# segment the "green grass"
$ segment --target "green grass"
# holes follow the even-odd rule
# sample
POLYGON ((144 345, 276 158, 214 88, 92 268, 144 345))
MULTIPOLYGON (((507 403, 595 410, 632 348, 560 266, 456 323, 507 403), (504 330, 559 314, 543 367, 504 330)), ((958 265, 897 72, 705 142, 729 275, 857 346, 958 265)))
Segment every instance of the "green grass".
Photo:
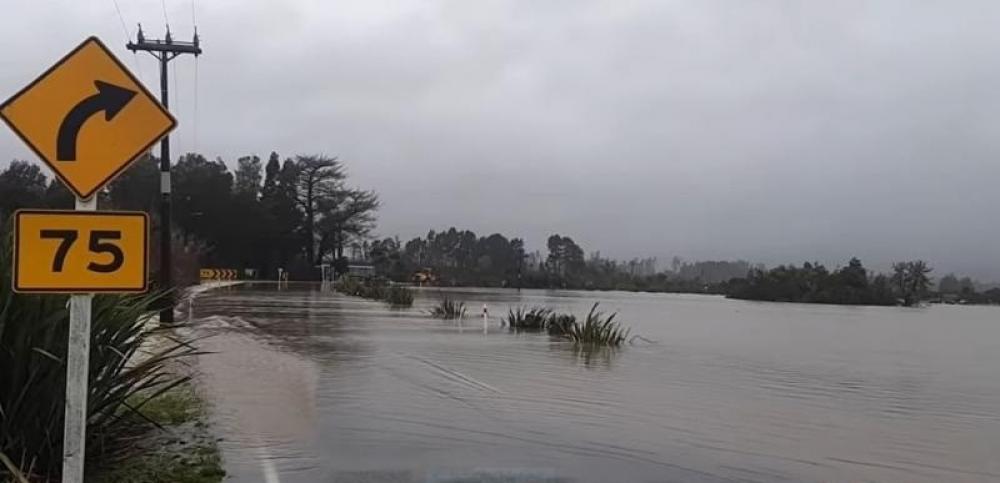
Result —
POLYGON ((217 483, 222 481, 225 475, 218 446, 208 427, 204 422, 206 409, 190 383, 185 383, 172 389, 142 407, 142 415, 148 420, 135 422, 143 427, 143 436, 127 456, 100 468, 86 481, 98 483, 217 483))
POLYGON ((164 394, 143 406, 141 413, 146 418, 162 426, 173 426, 198 420, 203 414, 202 402, 195 393, 185 384, 164 394))
POLYGON ((439 301, 438 305, 434 306, 429 312, 432 317, 448 319, 464 318, 467 310, 464 302, 458 302, 445 296, 439 301))
POLYGON ((180 453, 158 451, 133 457, 122 462, 119 466, 88 481, 96 483, 217 483, 223 481, 226 474, 222 467, 218 448, 213 445, 200 445, 187 448, 180 453))

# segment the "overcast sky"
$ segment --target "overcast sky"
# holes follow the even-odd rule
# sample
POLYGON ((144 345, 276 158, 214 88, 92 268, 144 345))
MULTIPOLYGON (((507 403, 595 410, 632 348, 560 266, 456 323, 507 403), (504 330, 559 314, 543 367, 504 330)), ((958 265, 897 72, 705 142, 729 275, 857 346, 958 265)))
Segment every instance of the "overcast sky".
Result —
MULTIPOLYGON (((341 157, 357 185, 378 190, 383 200, 378 233, 408 237, 451 226, 525 237, 529 247, 542 248, 548 233, 570 234, 587 250, 621 258, 648 256, 711 259, 743 258, 769 264, 815 260, 838 264, 855 254, 877 269, 896 259, 927 258, 939 275, 952 270, 986 279, 1000 279, 1000 191, 1000 2, 916 1, 502 0, 344 1, 318 0, 195 0, 194 10, 206 55, 172 62, 173 106, 181 124, 173 140, 175 154, 194 150, 230 161, 243 155, 322 153, 341 157)), ((154 61, 125 51, 126 32, 142 21, 148 37, 161 36, 165 14, 160 0, 118 0, 125 27, 112 0, 4 0, 0 42, 0 98, 14 93, 89 34, 101 36, 152 89, 158 86, 154 61)), ((188 37, 193 29, 191 0, 163 0, 176 38, 188 37)), ((9 130, 0 128, 0 159, 33 158, 9 130)))

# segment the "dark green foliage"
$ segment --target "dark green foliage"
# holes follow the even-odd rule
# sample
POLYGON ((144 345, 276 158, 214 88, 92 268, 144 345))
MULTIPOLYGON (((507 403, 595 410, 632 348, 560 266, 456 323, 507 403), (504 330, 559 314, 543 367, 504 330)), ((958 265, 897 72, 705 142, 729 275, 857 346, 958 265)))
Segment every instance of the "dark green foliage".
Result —
POLYGON ((337 291, 348 295, 377 300, 383 299, 387 290, 385 281, 345 276, 340 279, 334 286, 337 291))
POLYGON ((627 340, 630 330, 614 320, 617 314, 606 316, 597 310, 599 304, 595 303, 582 323, 575 322, 567 326, 563 335, 578 344, 588 344, 604 346, 620 346, 627 340))
POLYGON ((344 276, 335 285, 335 289, 339 292, 349 295, 376 300, 381 300, 397 307, 407 307, 412 306, 414 295, 412 290, 406 287, 388 284, 385 280, 379 279, 364 279, 356 277, 344 276))
POLYGON ((552 313, 549 317, 546 324, 546 328, 550 335, 566 335, 576 323, 576 317, 571 314, 562 314, 552 313))
POLYGON ((522 307, 518 307, 514 309, 509 309, 508 314, 504 320, 507 326, 512 329, 523 330, 543 330, 547 328, 549 319, 554 313, 551 309, 537 307, 529 309, 522 307))
POLYGON ((846 267, 830 272, 821 264, 806 263, 801 267, 783 265, 767 271, 757 268, 750 270, 746 279, 735 279, 727 283, 727 297, 741 299, 786 302, 820 303, 862 305, 896 305, 898 294, 890 287, 888 279, 883 275, 870 275, 857 258, 852 258, 846 267))
POLYGON ((903 305, 908 306, 917 305, 926 294, 930 285, 930 279, 928 275, 932 270, 922 259, 917 261, 899 262, 893 264, 893 273, 891 281, 898 297, 902 300, 903 305))
POLYGON ((595 303, 581 324, 574 315, 558 313, 551 309, 538 307, 529 309, 522 307, 510 309, 504 320, 512 330, 546 330, 552 335, 566 338, 578 344, 604 346, 620 346, 626 341, 630 330, 614 320, 617 314, 606 316, 597 310, 599 303, 595 303))
MULTIPOLYGON (((373 226, 379 203, 376 193, 347 186, 344 166, 334 159, 318 156, 301 156, 283 161, 273 152, 264 166, 257 155, 238 158, 233 172, 222 159, 210 160, 197 153, 182 155, 173 167, 173 209, 176 238, 174 252, 193 245, 201 247, 198 260, 203 267, 257 269, 262 277, 275 278, 279 267, 290 273, 293 279, 319 279, 318 263, 331 263, 344 256, 344 247, 364 239, 373 226)), ((60 182, 47 179, 37 164, 15 160, 0 173, 0 222, 18 208, 73 208, 73 198, 60 182)), ((154 232, 158 229, 159 183, 158 159, 147 155, 108 186, 107 193, 99 194, 101 207, 145 211, 150 214, 154 232)), ((179 279, 197 277, 197 266, 191 275, 182 274, 179 279)), ((344 273, 343 264, 337 264, 338 273, 344 273)))
POLYGON ((429 312, 432 317, 447 319, 465 318, 466 312, 466 307, 464 302, 458 302, 446 296, 439 301, 438 305, 432 308, 429 312))
MULTIPOLYGON (((10 285, 10 250, 8 236, 0 244, 0 387, 0 453, 25 473, 39 480, 56 473, 60 467, 65 387, 65 369, 63 361, 66 352, 68 321, 67 298, 63 296, 30 296, 13 294, 10 285)), ((185 343, 168 342, 150 354, 136 354, 141 345, 162 332, 146 323, 156 296, 122 296, 102 295, 94 297, 90 365, 90 389, 88 429, 88 457, 108 457, 122 449, 122 437, 126 435, 145 403, 188 379, 170 374, 165 367, 172 360, 194 354, 194 349, 185 343), (137 394, 146 395, 135 400, 137 394)), ((0 468, 0 481, 5 472, 0 468)))
POLYGON ((397 286, 392 286, 385 292, 385 301, 394 306, 401 307, 407 307, 412 306, 414 299, 413 291, 407 287, 397 286))

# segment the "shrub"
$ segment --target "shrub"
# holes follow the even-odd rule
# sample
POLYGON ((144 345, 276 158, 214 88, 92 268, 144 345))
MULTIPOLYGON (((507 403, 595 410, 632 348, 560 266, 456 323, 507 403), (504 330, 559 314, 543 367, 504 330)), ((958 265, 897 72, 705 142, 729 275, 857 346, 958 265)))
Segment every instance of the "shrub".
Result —
POLYGON ((542 330, 546 328, 549 319, 553 311, 550 309, 537 307, 529 309, 522 307, 518 307, 515 309, 510 309, 505 319, 504 319, 509 328, 523 330, 542 330))
POLYGON ((612 346, 619 346, 625 342, 630 331, 614 320, 617 314, 615 313, 608 316, 596 311, 599 304, 595 302, 583 323, 575 322, 569 325, 564 335, 578 344, 588 344, 612 346))
POLYGON ((466 313, 466 308, 464 302, 457 302, 446 296, 439 301, 438 305, 432 308, 429 312, 431 316, 444 319, 450 319, 463 318, 466 313))
POLYGON ((413 292, 409 288, 400 286, 389 286, 386 281, 378 279, 367 279, 363 280, 355 277, 343 277, 333 285, 337 291, 345 294, 375 300, 382 300, 399 307, 407 307, 412 306, 414 298, 413 292))
POLYGON ((547 330, 550 334, 564 336, 576 323, 576 317, 570 314, 558 314, 554 313, 550 315, 546 325, 547 330))
POLYGON ((393 306, 404 307, 412 306, 414 299, 414 295, 412 290, 406 287, 400 286, 393 286, 388 288, 385 294, 385 300, 393 306))
MULTIPOLYGON (((64 356, 67 348, 68 320, 67 297, 50 295, 40 296, 13 294, 10 285, 10 256, 9 237, 0 240, 0 382, 0 467, 0 481, 10 477, 18 469, 33 480, 41 480, 58 472, 61 462, 65 389, 65 373, 64 356)), ((88 457, 106 458, 115 454, 128 444, 123 439, 146 403, 159 397, 166 391, 189 379, 171 374, 166 367, 171 360, 195 354, 195 349, 182 342, 172 342, 148 354, 140 354, 140 349, 147 340, 164 330, 147 324, 159 294, 138 296, 100 295, 93 298, 87 438, 88 457)))

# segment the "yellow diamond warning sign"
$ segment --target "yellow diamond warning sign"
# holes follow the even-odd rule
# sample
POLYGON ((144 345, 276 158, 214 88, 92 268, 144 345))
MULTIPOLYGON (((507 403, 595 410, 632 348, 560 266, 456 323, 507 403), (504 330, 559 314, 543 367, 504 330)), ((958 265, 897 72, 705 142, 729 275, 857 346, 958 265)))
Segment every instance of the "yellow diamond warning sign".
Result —
POLYGON ((78 197, 87 199, 126 168, 133 161, 176 126, 176 121, 107 48, 97 37, 90 37, 28 86, 0 106, 0 116, 35 152, 78 197))

